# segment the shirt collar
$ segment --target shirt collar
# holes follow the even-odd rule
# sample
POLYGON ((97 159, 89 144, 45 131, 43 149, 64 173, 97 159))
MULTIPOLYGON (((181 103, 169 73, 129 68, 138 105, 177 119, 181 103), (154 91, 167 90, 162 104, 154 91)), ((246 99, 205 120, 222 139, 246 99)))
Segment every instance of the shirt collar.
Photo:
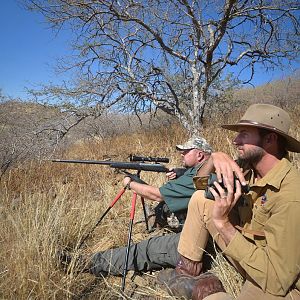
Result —
POLYGON ((263 186, 270 185, 278 189, 280 188, 281 183, 291 168, 291 164, 286 158, 282 158, 265 176, 257 181, 254 185, 257 186, 263 186))

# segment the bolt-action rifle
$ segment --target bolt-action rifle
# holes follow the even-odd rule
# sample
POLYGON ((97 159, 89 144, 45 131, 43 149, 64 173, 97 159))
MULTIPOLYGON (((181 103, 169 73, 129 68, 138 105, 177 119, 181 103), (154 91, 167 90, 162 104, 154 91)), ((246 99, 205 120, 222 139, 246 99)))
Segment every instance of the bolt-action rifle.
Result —
MULTIPOLYGON (((60 159, 52 159, 51 162, 68 163, 91 164, 103 165, 107 165, 113 168, 117 169, 122 173, 130 177, 134 181, 145 184, 147 183, 140 179, 140 171, 161 172, 167 172, 172 171, 176 173, 176 177, 180 176, 184 173, 186 169, 184 168, 169 169, 160 163, 169 163, 169 158, 151 157, 145 157, 141 156, 129 155, 130 162, 121 162, 106 160, 101 161, 93 160, 60 159), (125 170, 138 170, 136 175, 130 173, 125 170)), ((125 280, 127 272, 128 265, 129 251, 131 242, 132 228, 135 210, 135 206, 137 195, 134 191, 133 195, 130 216, 130 220, 128 236, 127 247, 126 251, 122 282, 122 292, 125 288, 125 280)), ((120 198, 128 187, 124 187, 118 194, 104 213, 93 227, 85 237, 81 241, 78 247, 79 249, 83 245, 86 240, 94 230, 100 223, 109 211, 120 198)), ((143 197, 141 197, 146 224, 147 232, 149 230, 146 211, 143 197)))
MULTIPOLYGON (((137 170, 139 174, 141 171, 158 172, 163 172, 165 173, 171 171, 160 162, 168 163, 170 159, 162 157, 145 157, 141 156, 129 155, 130 162, 122 162, 106 160, 99 161, 97 160, 87 160, 65 159, 52 159, 51 162, 68 163, 90 164, 107 165, 114 169, 125 170, 137 170), (144 163, 146 162, 155 162, 153 163, 144 163)), ((186 168, 176 168, 171 170, 176 173, 177 178, 185 172, 186 168)), ((143 183, 138 177, 125 171, 121 171, 126 175, 130 176, 134 180, 143 183)))

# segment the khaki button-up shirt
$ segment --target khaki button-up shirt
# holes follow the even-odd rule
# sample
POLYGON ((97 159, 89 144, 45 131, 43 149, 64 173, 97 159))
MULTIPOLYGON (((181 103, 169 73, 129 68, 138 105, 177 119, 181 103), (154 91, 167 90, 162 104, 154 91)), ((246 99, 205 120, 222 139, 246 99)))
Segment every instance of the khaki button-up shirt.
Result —
POLYGON ((300 232, 300 174, 291 164, 288 160, 284 158, 271 170, 261 179, 250 185, 250 191, 246 196, 242 204, 239 208, 243 230, 237 232, 234 237, 225 250, 224 253, 228 255, 239 262, 246 272, 264 291, 274 295, 285 296, 292 287, 300 290, 300 232))

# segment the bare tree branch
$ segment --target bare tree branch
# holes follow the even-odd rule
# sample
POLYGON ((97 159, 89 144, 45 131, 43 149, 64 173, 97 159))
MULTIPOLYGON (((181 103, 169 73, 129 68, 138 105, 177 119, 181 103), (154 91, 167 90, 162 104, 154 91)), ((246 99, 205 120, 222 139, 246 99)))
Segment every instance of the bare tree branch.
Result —
POLYGON ((106 0, 24 0, 30 9, 40 11, 51 25, 58 30, 68 26, 76 35, 76 39, 71 44, 77 55, 63 60, 59 70, 76 70, 76 79, 67 85, 59 87, 43 87, 37 97, 45 97, 69 103, 80 109, 84 106, 94 106, 99 105, 104 109, 116 109, 138 113, 152 109, 152 105, 178 118, 191 134, 197 134, 201 128, 207 105, 216 94, 219 100, 221 90, 216 92, 220 83, 230 72, 232 67, 238 68, 245 84, 251 83, 258 66, 267 68, 282 67, 285 63, 297 59, 299 52, 299 2, 292 0, 240 0, 209 0, 205 1, 195 0, 122 0, 118 1, 106 0))

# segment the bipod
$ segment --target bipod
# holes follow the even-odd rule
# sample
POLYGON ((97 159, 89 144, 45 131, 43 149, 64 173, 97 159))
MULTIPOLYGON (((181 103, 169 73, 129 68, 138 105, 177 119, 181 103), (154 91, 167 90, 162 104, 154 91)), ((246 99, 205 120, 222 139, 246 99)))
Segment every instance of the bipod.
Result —
MULTIPOLYGON (((122 281, 122 285, 121 289, 123 293, 125 289, 125 282, 127 273, 129 253, 130 249, 132 235, 132 231, 136 206, 137 194, 133 192, 131 205, 130 218, 128 233, 127 248, 126 247, 125 263, 123 271, 122 281)), ((123 195, 128 187, 123 187, 119 192, 110 204, 106 210, 100 217, 96 223, 90 231, 86 235, 82 240, 77 248, 80 249, 83 245, 85 241, 89 238, 92 233, 101 222, 107 214, 113 207, 123 195)), ((140 171, 138 171, 136 175, 130 173, 126 171, 120 171, 125 175, 129 177, 134 181, 144 184, 148 184, 140 179, 140 171)), ((148 218, 144 198, 141 196, 141 201, 143 209, 144 217, 146 225, 146 229, 149 233, 149 229, 148 218)))

